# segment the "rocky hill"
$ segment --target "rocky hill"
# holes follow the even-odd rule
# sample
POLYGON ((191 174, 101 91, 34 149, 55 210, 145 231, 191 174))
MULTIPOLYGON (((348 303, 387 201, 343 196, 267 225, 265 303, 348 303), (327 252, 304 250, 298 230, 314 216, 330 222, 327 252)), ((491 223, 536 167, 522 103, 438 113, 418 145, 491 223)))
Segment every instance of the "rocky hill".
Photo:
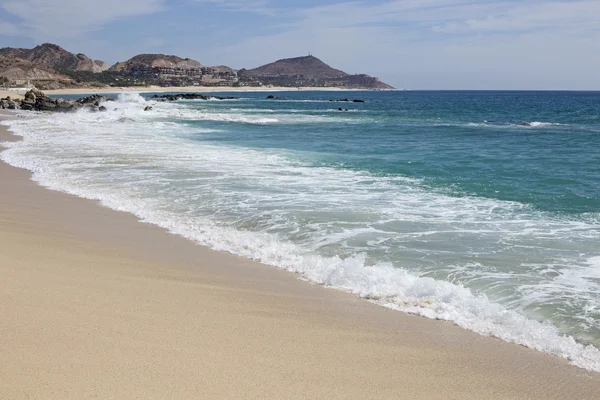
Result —
POLYGON ((0 75, 12 80, 61 79, 66 78, 59 72, 64 71, 79 71, 100 72, 108 69, 108 65, 101 61, 91 59, 83 54, 74 54, 54 44, 45 43, 32 49, 16 48, 4 48, 0 49, 0 75))
POLYGON ((46 80, 63 79, 64 77, 52 69, 44 66, 39 66, 27 60, 18 58, 4 56, 0 55, 0 76, 6 78, 10 81, 29 80, 46 80))
POLYGON ((173 55, 155 54, 140 54, 124 62, 119 62, 110 67, 109 71, 120 72, 130 72, 134 67, 162 68, 185 69, 198 69, 203 67, 203 65, 197 61, 187 58, 182 58, 173 55))
POLYGON ((316 80, 320 80, 341 78, 349 75, 342 71, 333 68, 323 62, 314 56, 306 56, 297 58, 283 59, 254 69, 246 70, 241 70, 237 73, 245 77, 260 78, 293 77, 302 77, 306 79, 316 80))
POLYGON ((382 82, 377 78, 371 77, 367 75, 350 75, 345 72, 331 67, 319 59, 313 56, 305 56, 296 58, 284 59, 253 69, 248 70, 244 69, 238 71, 238 75, 242 81, 258 81, 269 84, 284 86, 313 86, 317 87, 326 86, 349 87, 375 89, 393 89, 393 87, 382 82))

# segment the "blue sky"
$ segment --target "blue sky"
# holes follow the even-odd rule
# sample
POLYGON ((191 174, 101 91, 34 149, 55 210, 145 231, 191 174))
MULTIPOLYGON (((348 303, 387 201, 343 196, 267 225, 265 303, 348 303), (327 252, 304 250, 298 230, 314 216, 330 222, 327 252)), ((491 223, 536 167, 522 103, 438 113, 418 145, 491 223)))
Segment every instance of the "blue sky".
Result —
POLYGON ((82 52, 91 57, 112 63, 125 60, 139 53, 158 52, 193 58, 208 66, 222 64, 237 68, 251 68, 279 59, 311 53, 334 67, 350 73, 368 73, 400 88, 425 89, 600 89, 600 0, 372 0, 368 1, 322 0, 60 0, 3 0, 0 4, 0 47, 32 47, 43 42, 53 42, 73 52, 82 52))

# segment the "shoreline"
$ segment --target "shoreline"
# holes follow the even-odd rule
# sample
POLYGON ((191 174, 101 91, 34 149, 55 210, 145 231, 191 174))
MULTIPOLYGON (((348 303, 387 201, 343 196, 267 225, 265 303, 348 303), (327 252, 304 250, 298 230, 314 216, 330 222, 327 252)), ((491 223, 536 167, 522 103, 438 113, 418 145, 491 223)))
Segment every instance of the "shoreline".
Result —
MULTIPOLYGON (((297 275, 229 254, 213 251, 151 225, 139 223, 135 216, 101 207, 98 203, 43 188, 30 179, 30 172, 0 163, 0 242, 8 244, 0 255, 0 270, 7 278, 0 284, 8 302, 0 303, 6 341, 0 345, 0 354, 5 361, 0 367, 0 386, 8 389, 8 398, 144 397, 150 398, 206 396, 224 398, 338 398, 342 397, 395 398, 401 393, 406 398, 593 398, 600 389, 600 375, 569 365, 566 360, 470 332, 447 322, 431 320, 390 310, 343 292, 331 290, 299 280, 297 275)), ((4 126, 0 126, 0 142, 15 139, 4 126)))
POLYGON ((213 87, 203 86, 171 87, 149 86, 147 87, 118 87, 96 88, 63 89, 47 90, 43 92, 49 95, 71 95, 97 93, 101 94, 127 92, 150 93, 205 93, 228 92, 270 92, 293 91, 315 91, 334 92, 343 91, 347 92, 364 91, 370 91, 367 89, 356 89, 323 87, 301 87, 297 88, 283 87, 213 87))

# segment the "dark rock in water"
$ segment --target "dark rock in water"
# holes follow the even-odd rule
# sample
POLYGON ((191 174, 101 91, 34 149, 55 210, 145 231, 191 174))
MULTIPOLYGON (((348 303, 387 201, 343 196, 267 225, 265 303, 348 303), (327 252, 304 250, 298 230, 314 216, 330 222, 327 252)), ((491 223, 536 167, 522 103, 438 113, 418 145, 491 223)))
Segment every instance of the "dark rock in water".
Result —
POLYGON ((367 102, 365 100, 357 99, 350 100, 346 98, 345 99, 335 100, 328 100, 331 102, 350 102, 359 103, 363 103, 367 102))
POLYGON ((62 100, 57 102, 57 111, 66 112, 73 111, 75 108, 74 102, 70 101, 62 101, 62 100))
POLYGON ((209 100, 213 99, 222 100, 232 100, 239 99, 239 97, 234 97, 226 96, 228 97, 218 96, 209 96, 201 94, 193 93, 186 93, 182 94, 170 95, 171 94, 163 95, 156 95, 152 96, 152 99, 162 100, 166 101, 189 100, 209 100))
POLYGON ((56 108, 56 104, 50 101, 42 101, 44 102, 36 103, 36 109, 40 111, 54 111, 56 108))
POLYGON ((152 106, 146 106, 144 109, 144 111, 150 111, 152 110, 152 106))
POLYGON ((100 106, 98 110, 101 112, 106 112, 107 110, 108 109, 104 106, 100 106))
POLYGON ((76 102, 83 105, 96 106, 103 102, 112 101, 112 99, 106 96, 95 94, 90 96, 89 96, 76 100, 76 102))
POLYGON ((342 111, 343 110, 341 106, 340 108, 339 106, 338 111, 342 111))
POLYGON ((97 94, 76 100, 55 99, 48 97, 41 91, 34 88, 25 93, 24 100, 15 101, 8 98, 0 101, 0 108, 29 110, 36 111, 43 111, 66 112, 74 111, 81 108, 89 108, 97 111, 105 107, 99 104, 113 99, 97 94))
POLYGON ((279 99, 279 97, 272 95, 268 95, 266 99, 279 99))

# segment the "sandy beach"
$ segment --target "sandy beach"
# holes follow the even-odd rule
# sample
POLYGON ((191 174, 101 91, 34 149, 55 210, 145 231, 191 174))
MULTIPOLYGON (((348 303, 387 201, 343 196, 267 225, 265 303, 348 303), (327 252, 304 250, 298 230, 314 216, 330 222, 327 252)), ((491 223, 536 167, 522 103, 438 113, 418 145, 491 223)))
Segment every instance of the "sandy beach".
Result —
POLYGON ((17 91, 5 90, 0 90, 0 98, 3 98, 10 97, 14 99, 18 99, 23 98, 24 91, 22 90, 17 91))
POLYGON ((147 86, 149 87, 117 87, 95 88, 67 89, 47 90, 43 92, 49 95, 71 95, 95 93, 112 93, 129 92, 152 93, 154 92, 167 93, 175 92, 180 93, 193 93, 236 92, 261 92, 284 91, 360 91, 360 90, 340 88, 324 87, 301 87, 297 88, 283 87, 213 87, 203 86, 173 87, 147 86))
MULTIPOLYGON (((342 399, 596 399, 600 390, 600 375, 571 366, 566 360, 464 330, 451 324, 392 311, 339 291, 331 290, 299 280, 296 275, 241 258, 207 249, 153 226, 139 223, 135 217, 101 207, 95 202, 44 189, 31 181, 29 172, 0 163, 0 324, 0 399, 203 399, 342 399)), ((0 125, 0 142, 17 139, 0 125)))

